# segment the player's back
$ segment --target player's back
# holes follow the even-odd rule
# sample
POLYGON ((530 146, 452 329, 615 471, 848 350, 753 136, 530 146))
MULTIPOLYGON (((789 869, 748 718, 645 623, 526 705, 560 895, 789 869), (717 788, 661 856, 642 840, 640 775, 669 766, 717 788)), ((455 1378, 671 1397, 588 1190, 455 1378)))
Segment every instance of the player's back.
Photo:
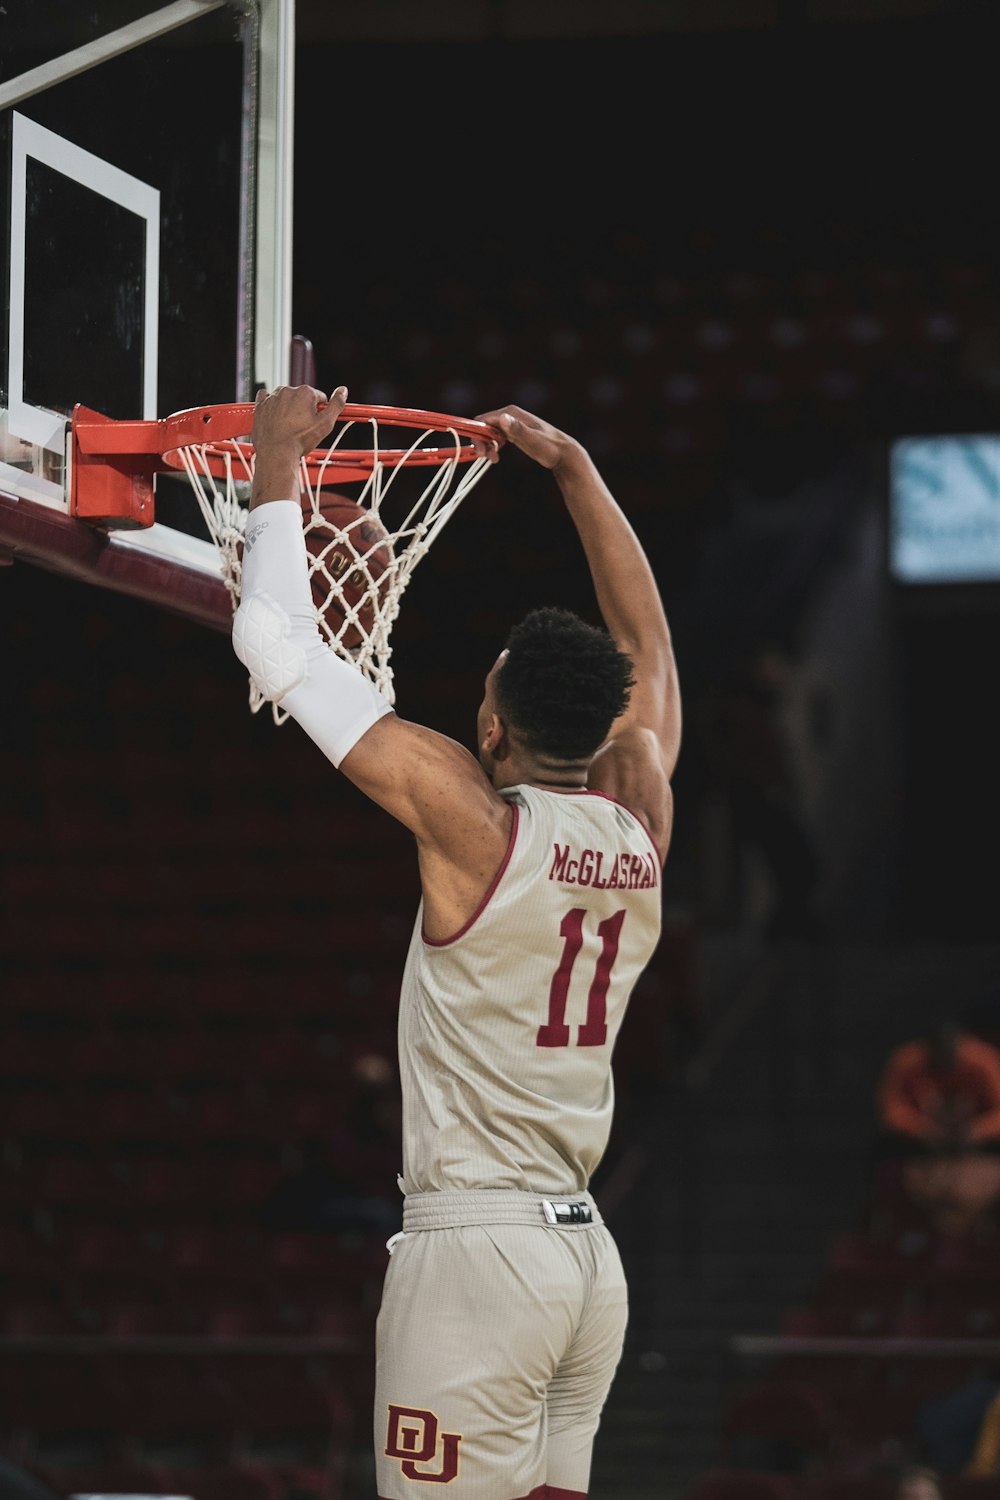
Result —
POLYGON ((583 1192, 606 1147, 613 1112, 612 1052, 632 988, 656 947, 661 927, 661 863, 647 831, 632 813, 598 792, 556 793, 525 785, 504 790, 515 812, 508 854, 476 916, 450 940, 439 944, 423 938, 419 911, 403 978, 399 1020, 404 1160, 402 1184, 406 1193, 488 1188, 554 1193, 583 1192))

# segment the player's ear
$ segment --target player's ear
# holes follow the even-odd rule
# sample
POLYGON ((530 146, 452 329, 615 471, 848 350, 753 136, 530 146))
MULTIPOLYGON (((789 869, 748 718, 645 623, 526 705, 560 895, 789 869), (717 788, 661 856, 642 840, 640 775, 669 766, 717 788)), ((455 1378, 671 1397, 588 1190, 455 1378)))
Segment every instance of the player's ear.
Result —
POLYGON ((503 759, 507 750, 507 740, 506 729, 502 721, 496 713, 491 713, 488 727, 482 741, 482 749, 497 759, 503 759))

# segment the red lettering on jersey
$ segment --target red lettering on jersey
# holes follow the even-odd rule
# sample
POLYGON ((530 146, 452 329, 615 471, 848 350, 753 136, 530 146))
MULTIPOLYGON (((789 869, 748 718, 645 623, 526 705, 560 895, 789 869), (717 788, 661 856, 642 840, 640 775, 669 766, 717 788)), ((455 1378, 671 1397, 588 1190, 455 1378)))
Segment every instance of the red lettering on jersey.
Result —
MULTIPOLYGON (((572 908, 562 919, 559 930, 564 942, 562 955, 550 986, 547 1022, 539 1026, 535 1044, 542 1047, 565 1047, 569 1045, 570 1028, 565 1019, 571 973, 583 943, 583 927, 587 913, 585 908, 572 908)), ((588 992, 586 1019, 578 1028, 578 1046, 603 1046, 607 1041, 607 995, 613 966, 618 954, 620 935, 626 912, 623 908, 598 924, 597 931, 602 941, 602 948, 588 992)))
POLYGON ((617 956, 621 930, 626 914, 624 908, 599 924, 597 930, 602 940, 602 950, 588 995, 586 1021, 578 1027, 578 1046, 603 1046, 607 1040, 607 994, 613 965, 617 956))
POLYGON ((653 857, 649 855, 620 852, 613 854, 600 850, 584 849, 578 857, 571 857, 571 846, 555 843, 548 878, 562 883, 589 886, 599 890, 619 888, 646 889, 658 885, 658 875, 653 857))
POLYGON ((550 986, 548 1020, 539 1026, 536 1038, 536 1045, 544 1047, 563 1047, 569 1044, 570 1030, 565 1018, 571 973, 583 940, 583 921, 586 913, 584 908, 574 908, 562 918, 559 931, 564 940, 563 952, 550 986))

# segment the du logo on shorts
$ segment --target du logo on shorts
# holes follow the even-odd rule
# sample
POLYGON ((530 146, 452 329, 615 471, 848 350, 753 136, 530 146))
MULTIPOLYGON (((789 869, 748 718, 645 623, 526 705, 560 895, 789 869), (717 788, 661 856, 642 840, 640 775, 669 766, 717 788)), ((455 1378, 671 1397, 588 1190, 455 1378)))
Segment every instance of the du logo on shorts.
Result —
POLYGON ((460 1434, 439 1432, 438 1418, 429 1410, 389 1404, 385 1453, 387 1457, 400 1460, 402 1474, 409 1479, 434 1483, 449 1483, 458 1476, 460 1434), (435 1469, 418 1469, 415 1465, 430 1463, 433 1459, 438 1464, 435 1469))

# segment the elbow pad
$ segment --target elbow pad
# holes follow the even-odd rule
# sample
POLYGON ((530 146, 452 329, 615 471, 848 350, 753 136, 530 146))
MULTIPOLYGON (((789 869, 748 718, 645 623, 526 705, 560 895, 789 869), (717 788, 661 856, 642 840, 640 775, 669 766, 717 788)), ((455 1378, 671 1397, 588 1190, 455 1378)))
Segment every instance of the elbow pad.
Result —
POLYGON ((248 670, 251 680, 266 700, 277 701, 303 680, 306 674, 305 650, 302 641, 294 638, 291 617, 269 594, 262 592, 248 597, 243 597, 233 619, 232 638, 235 654, 248 670))
POLYGON ((232 626, 233 648, 263 698, 277 703, 298 722, 336 767, 376 720, 392 711, 391 705, 369 679, 338 656, 320 635, 312 602, 300 507, 297 501, 270 502, 251 513, 245 538, 240 601, 232 626))

